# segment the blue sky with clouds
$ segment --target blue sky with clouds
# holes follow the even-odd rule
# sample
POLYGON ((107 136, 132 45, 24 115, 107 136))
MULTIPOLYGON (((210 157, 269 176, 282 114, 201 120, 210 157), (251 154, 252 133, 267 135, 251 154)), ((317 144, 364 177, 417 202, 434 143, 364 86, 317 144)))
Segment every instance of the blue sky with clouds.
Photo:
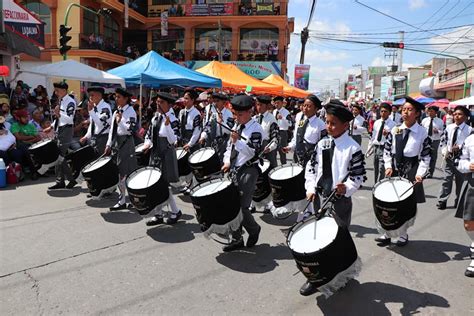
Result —
MULTIPOLYGON (((424 50, 441 51, 446 49, 445 53, 455 54, 463 58, 474 57, 474 44, 465 44, 445 45, 445 43, 474 41, 474 26, 436 31, 431 30, 469 24, 474 24, 474 0, 359 0, 359 1, 384 13, 417 27, 417 29, 396 21, 356 3, 355 0, 318 0, 314 16, 309 28, 313 33, 381 33, 405 31, 405 43, 410 44, 430 44, 410 47, 424 50), (413 31, 420 31, 420 29, 427 32, 407 33, 413 31)), ((310 37, 306 48, 305 63, 311 65, 310 86, 310 91, 323 90, 328 86, 333 89, 337 89, 338 83, 335 79, 346 80, 349 73, 360 73, 360 67, 351 67, 355 64, 362 64, 365 70, 369 66, 380 66, 387 65, 390 61, 384 58, 384 48, 376 45, 364 45, 322 40, 310 37)), ((288 17, 295 17, 295 32, 299 32, 307 23, 311 4, 311 0, 290 0, 288 17)), ((294 65, 299 63, 301 45, 299 35, 292 35, 288 55, 288 74, 293 84, 294 65)), ((403 55, 403 62, 404 68, 424 64, 431 59, 432 55, 404 50, 403 55)), ((398 41, 399 35, 395 34, 372 34, 360 36, 344 35, 338 37, 344 39, 376 42, 391 41, 398 41)))

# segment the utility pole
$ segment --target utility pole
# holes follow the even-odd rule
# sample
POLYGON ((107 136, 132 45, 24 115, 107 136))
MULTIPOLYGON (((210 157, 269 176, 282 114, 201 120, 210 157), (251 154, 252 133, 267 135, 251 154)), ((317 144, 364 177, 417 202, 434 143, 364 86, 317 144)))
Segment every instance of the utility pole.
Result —
MULTIPOLYGON (((403 50, 402 48, 398 48, 397 57, 398 57, 397 62, 398 67, 397 72, 398 73, 400 74, 402 70, 403 60, 403 50)), ((403 31, 399 31, 400 39, 399 41, 400 43, 404 43, 404 36, 405 32, 403 31)))
POLYGON ((301 43, 302 43, 300 59, 300 64, 304 64, 305 52, 305 47, 309 37, 309 31, 307 27, 304 27, 301 32, 301 43))
POLYGON ((223 51, 222 50, 222 34, 221 21, 219 18, 218 23, 218 61, 221 62, 222 62, 223 59, 222 58, 223 51))

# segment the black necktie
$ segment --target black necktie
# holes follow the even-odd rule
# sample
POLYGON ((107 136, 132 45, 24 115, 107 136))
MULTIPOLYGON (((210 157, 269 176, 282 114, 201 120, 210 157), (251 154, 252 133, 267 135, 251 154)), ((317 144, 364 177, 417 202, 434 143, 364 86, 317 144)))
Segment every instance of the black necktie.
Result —
POLYGON ((382 122, 378 132, 377 138, 377 142, 380 142, 382 138, 385 122, 383 119, 382 122))
POLYGON ((452 140, 451 147, 455 146, 456 145, 458 130, 459 130, 459 126, 457 126, 454 131, 452 140))
POLYGON ((321 187, 323 191, 323 195, 326 197, 330 195, 332 190, 333 183, 332 170, 332 163, 335 145, 334 139, 333 141, 332 139, 330 148, 322 151, 323 169, 322 175, 318 182, 318 187, 321 187))
POLYGON ((259 124, 261 125, 263 121, 263 114, 260 114, 259 117, 259 124))
POLYGON ((434 119, 432 118, 431 117, 429 126, 428 131, 428 136, 432 136, 433 132, 433 121, 434 119))
POLYGON ((395 118, 396 114, 394 111, 392 117, 393 117, 392 120, 395 121, 395 118))
POLYGON ((405 148, 408 141, 409 135, 411 130, 407 128, 406 130, 405 128, 405 133, 404 137, 402 141, 402 146, 403 150, 405 148))
POLYGON ((182 123, 181 129, 182 133, 182 137, 186 136, 185 135, 187 121, 188 115, 188 111, 184 110, 183 118, 182 123))
POLYGON ((154 146, 156 146, 158 149, 158 143, 159 133, 161 126, 162 120, 163 122, 163 116, 165 115, 159 114, 159 117, 157 117, 153 125, 152 131, 153 133, 152 137, 153 137, 152 141, 154 146))
POLYGON ((353 131, 354 123, 355 120, 352 120, 350 126, 349 131, 349 135, 351 136, 353 135, 353 131))
POLYGON ((297 141, 298 143, 302 143, 304 142, 304 138, 305 132, 309 123, 309 119, 307 119, 303 117, 302 119, 303 121, 303 125, 298 129, 297 134, 297 141))

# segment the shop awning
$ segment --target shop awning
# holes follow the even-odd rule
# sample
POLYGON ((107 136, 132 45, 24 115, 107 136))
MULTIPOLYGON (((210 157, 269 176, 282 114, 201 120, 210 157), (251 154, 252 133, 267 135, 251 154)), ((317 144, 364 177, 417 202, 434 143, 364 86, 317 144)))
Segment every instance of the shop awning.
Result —
POLYGON ((15 46, 25 50, 29 50, 29 48, 23 47, 21 43, 16 43, 17 42, 29 42, 34 45, 44 47, 45 42, 44 23, 36 17, 27 9, 11 0, 3 0, 3 9, 2 11, 5 28, 7 32, 13 33, 18 36, 14 38, 15 42, 15 46))
POLYGON ((24 38, 12 31, 5 27, 5 33, 2 35, 0 35, 0 42, 4 42, 7 48, 12 50, 13 55, 24 53, 33 57, 39 58, 41 53, 40 49, 36 45, 29 41, 24 39, 24 38))

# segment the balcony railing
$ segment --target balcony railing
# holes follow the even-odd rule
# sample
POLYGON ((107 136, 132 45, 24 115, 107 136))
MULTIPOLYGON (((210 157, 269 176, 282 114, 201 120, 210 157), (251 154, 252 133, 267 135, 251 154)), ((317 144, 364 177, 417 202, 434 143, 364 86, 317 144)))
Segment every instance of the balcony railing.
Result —
POLYGON ((287 3, 273 2, 275 3, 267 3, 243 2, 239 3, 225 3, 195 4, 160 5, 152 5, 148 6, 147 17, 160 17, 162 13, 166 11, 169 17, 190 16, 232 16, 239 15, 243 16, 262 15, 275 15, 286 14, 286 7, 287 3))
POLYGON ((141 56, 143 52, 139 52, 137 48, 132 45, 128 46, 122 46, 115 42, 112 38, 101 35, 89 34, 79 34, 79 49, 86 49, 99 50, 126 57, 133 60, 141 56))

